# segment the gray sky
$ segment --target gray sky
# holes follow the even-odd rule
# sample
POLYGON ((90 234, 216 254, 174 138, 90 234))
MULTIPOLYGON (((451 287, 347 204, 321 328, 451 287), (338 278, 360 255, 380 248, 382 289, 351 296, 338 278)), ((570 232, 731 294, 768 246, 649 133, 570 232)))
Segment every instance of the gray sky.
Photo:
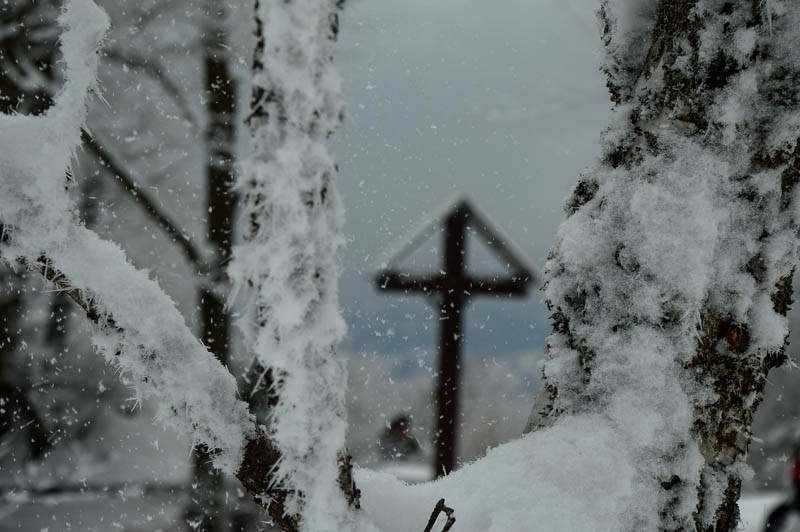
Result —
MULTIPOLYGON (((336 61, 341 71, 350 119, 333 143, 341 171, 340 186, 347 211, 346 231, 350 242, 343 258, 341 297, 351 331, 344 349, 359 352, 395 353, 401 361, 407 353, 435 353, 438 318, 421 298, 377 293, 367 277, 383 254, 427 214, 455 195, 468 194, 513 241, 540 273, 563 216, 562 203, 583 168, 599 153, 598 138, 610 108, 602 78, 597 69, 597 32, 594 0, 499 0, 490 3, 465 0, 404 0, 355 0, 345 12, 336 61)), ((467 355, 500 356, 541 349, 550 325, 538 291, 525 302, 475 300, 468 313, 467 355)))

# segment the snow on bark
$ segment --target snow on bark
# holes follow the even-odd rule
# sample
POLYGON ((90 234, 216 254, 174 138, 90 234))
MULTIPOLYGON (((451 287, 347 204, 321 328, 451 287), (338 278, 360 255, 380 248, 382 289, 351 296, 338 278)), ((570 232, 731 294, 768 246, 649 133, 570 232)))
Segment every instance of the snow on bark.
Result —
POLYGON ((613 101, 629 96, 629 95, 648 54, 650 36, 656 19, 656 10, 658 3, 652 0, 603 0, 597 13, 601 31, 601 38, 607 54, 607 59, 602 66, 602 70, 607 76, 607 85, 613 101))
POLYGON ((91 337, 96 348, 135 383, 137 399, 152 396, 156 398, 158 420, 218 451, 214 464, 232 473, 241 460, 245 438, 253 433, 254 426, 245 403, 238 400, 235 380, 193 336, 172 301, 146 273, 133 268, 118 245, 104 241, 80 224, 64 185, 74 151, 80 144, 89 92, 96 90, 97 47, 108 27, 107 15, 90 0, 69 0, 59 21, 64 30, 60 45, 66 66, 65 82, 52 107, 42 116, 4 115, 0 118, 0 177, 0 220, 4 228, 2 256, 8 263, 22 262, 41 271, 61 289, 78 295, 96 323, 91 337))
POLYGON ((337 481, 339 474, 338 457, 344 446, 346 426, 344 394, 347 379, 343 361, 335 350, 345 331, 338 303, 337 283, 339 274, 338 254, 344 243, 342 209, 334 181, 337 169, 325 142, 340 123, 343 113, 339 77, 331 63, 343 0, 296 0, 289 2, 262 2, 256 7, 257 41, 254 64, 252 113, 249 118, 251 133, 251 154, 237 185, 243 197, 244 241, 235 246, 229 272, 236 291, 249 298, 240 321, 263 367, 270 368, 277 403, 271 410, 268 430, 282 455, 273 479, 290 492, 286 505, 288 512, 300 515, 304 530, 346 530, 355 526, 337 481))

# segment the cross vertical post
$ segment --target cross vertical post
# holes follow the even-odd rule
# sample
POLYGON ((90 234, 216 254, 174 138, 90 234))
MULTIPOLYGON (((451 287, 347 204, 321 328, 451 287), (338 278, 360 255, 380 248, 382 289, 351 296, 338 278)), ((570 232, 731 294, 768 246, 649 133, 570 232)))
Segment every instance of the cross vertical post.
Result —
POLYGON ((456 452, 457 424, 461 358, 462 331, 462 312, 466 305, 468 297, 468 281, 466 277, 466 245, 467 211, 457 208, 445 220, 443 270, 443 284, 441 288, 440 333, 440 350, 437 395, 437 416, 435 469, 437 476, 446 474, 454 469, 456 452))
POLYGON ((436 394, 435 473, 438 478, 452 471, 455 465, 460 382, 463 312, 472 296, 487 295, 523 296, 537 277, 518 254, 514 253, 509 243, 498 236, 487 220, 465 197, 450 205, 445 213, 433 220, 377 272, 375 279, 378 289, 421 293, 438 308, 440 324, 438 381, 436 394), (440 270, 432 272, 409 273, 397 271, 394 267, 424 240, 434 233, 438 224, 442 225, 444 253, 440 270), (507 277, 470 275, 467 269, 467 229, 468 225, 478 234, 511 271, 507 277))

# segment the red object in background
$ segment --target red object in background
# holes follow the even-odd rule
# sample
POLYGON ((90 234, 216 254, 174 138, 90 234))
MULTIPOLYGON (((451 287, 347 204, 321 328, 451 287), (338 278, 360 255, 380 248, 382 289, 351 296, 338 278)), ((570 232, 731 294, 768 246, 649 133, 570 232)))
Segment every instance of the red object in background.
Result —
POLYGON ((797 457, 794 462, 791 474, 791 478, 793 486, 800 486, 800 457, 797 457))

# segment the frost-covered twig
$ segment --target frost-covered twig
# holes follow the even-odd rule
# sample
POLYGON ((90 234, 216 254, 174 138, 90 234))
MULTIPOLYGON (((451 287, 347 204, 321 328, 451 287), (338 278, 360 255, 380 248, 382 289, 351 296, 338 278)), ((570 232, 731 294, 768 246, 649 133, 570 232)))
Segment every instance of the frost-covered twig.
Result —
POLYGON ((445 505, 445 499, 441 498, 437 503, 433 511, 423 532, 431 532, 440 514, 445 513, 447 517, 446 521, 442 530, 442 532, 448 532, 452 527, 456 520, 454 516, 454 510, 445 505))
MULTIPOLYGON (((84 129, 82 135, 84 146, 115 179, 130 196, 156 224, 159 228, 163 229, 176 245, 180 247, 186 257, 198 271, 203 267, 203 255, 191 238, 160 208, 155 200, 143 189, 137 183, 117 157, 101 142, 84 129)), ((54 69, 43 69, 31 63, 30 53, 21 53, 14 57, 3 57, 2 61, 12 75, 7 78, 21 93, 33 94, 43 91, 54 99, 60 88, 55 78, 54 69)), ((153 64, 145 59, 136 57, 127 57, 122 51, 105 51, 103 55, 110 60, 123 62, 146 73, 158 81, 166 94, 174 99, 177 105, 191 122, 196 126, 196 121, 178 87, 171 82, 157 62, 153 64)), ((37 23, 44 24, 43 28, 54 25, 49 19, 41 14, 37 18, 29 13, 37 5, 32 2, 18 8, 13 14, 15 18, 14 29, 21 26, 16 20, 25 20, 25 26, 28 36, 31 32, 31 26, 37 23)), ((41 37, 46 45, 51 46, 55 36, 48 34, 41 37)), ((26 43, 15 44, 15 49, 27 49, 26 43)), ((48 53, 49 62, 53 62, 52 53, 48 53)), ((157 7, 146 12, 160 12, 157 7)))
MULTIPOLYGON (((277 484, 274 477, 275 469, 280 459, 280 454, 268 435, 262 429, 254 428, 249 434, 242 455, 242 459, 234 474, 249 493, 260 498, 271 517, 284 530, 289 532, 297 530, 297 518, 288 511, 285 504, 288 493, 277 484)), ((88 319, 96 325, 109 338, 124 338, 127 334, 125 330, 117 325, 114 315, 98 305, 94 299, 86 293, 74 287, 63 272, 59 271, 47 257, 42 255, 34 263, 22 258, 18 261, 26 267, 38 272, 49 282, 69 297, 83 309, 88 319)), ((0 225, 0 236, 2 243, 10 245, 13 238, 12 231, 0 225)), ((153 359, 163 358, 170 355, 162 352, 151 353, 153 359)), ((123 354, 120 350, 115 350, 113 356, 119 356, 123 354)), ((351 479, 352 471, 348 470, 346 478, 351 479)), ((144 375, 145 380, 151 376, 144 375)))
POLYGON ((100 164, 112 174, 116 180, 136 203, 140 205, 144 211, 172 240, 182 251, 194 268, 198 271, 204 267, 203 256, 189 235, 178 227, 168 214, 163 211, 145 190, 141 188, 133 178, 107 149, 83 129, 82 134, 83 145, 93 154, 100 164))

